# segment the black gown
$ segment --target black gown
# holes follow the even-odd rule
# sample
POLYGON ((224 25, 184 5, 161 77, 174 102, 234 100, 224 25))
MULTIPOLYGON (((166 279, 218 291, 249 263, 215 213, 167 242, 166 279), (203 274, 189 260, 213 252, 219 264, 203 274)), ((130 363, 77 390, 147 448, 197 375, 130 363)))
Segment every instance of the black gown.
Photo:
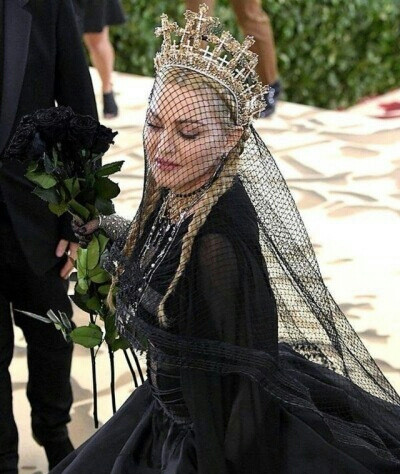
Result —
MULTIPOLYGON (((135 391, 113 417, 86 442, 57 466, 51 473, 119 474, 132 473, 201 474, 278 473, 308 474, 313 473, 331 474, 400 473, 400 440, 389 428, 386 432, 381 426, 394 426, 400 418, 400 411, 381 411, 377 420, 375 414, 362 409, 358 402, 359 389, 353 383, 326 367, 303 357, 286 343, 278 342, 278 322, 275 298, 269 282, 267 269, 259 252, 258 233, 254 210, 239 180, 222 196, 212 210, 196 238, 189 262, 175 292, 167 301, 167 314, 186 314, 168 329, 171 333, 211 341, 215 340, 252 350, 256 354, 259 347, 266 351, 271 361, 271 372, 275 364, 284 367, 294 386, 306 387, 306 401, 316 409, 311 410, 299 405, 282 402, 276 394, 268 392, 268 376, 263 388, 248 368, 215 372, 191 366, 173 366, 152 356, 154 344, 149 340, 147 381, 135 391), (346 427, 342 440, 332 434, 331 427, 335 422, 346 427), (330 400, 332 406, 325 418, 318 415, 318 410, 326 410, 330 400), (199 322, 198 307, 207 312, 207 319, 199 322), (260 313, 267 314, 268 318, 256 318, 260 313), (241 207, 233 206, 239 201, 245 204, 241 207), (388 449, 399 456, 388 455, 388 449), (254 330, 254 321, 261 325, 254 330)), ((168 282, 154 275, 152 290, 155 295, 164 292, 168 282)), ((177 244, 172 250, 167 265, 177 266, 181 247, 177 244)), ((121 291, 134 291, 134 278, 124 286, 123 277, 130 278, 127 269, 121 279, 121 291)), ((128 338, 136 329, 125 324, 120 330, 128 338)), ((145 310, 151 319, 153 301, 149 298, 145 310)), ((188 223, 180 231, 182 237, 188 223)), ((150 225, 154 214, 146 225, 150 225)))

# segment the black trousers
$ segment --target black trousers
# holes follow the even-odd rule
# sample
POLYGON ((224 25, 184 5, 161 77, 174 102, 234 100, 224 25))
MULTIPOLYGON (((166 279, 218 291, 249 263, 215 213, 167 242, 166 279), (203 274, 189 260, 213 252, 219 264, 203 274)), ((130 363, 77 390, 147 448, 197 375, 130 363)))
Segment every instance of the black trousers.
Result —
POLYGON ((10 378, 9 369, 13 354, 14 340, 12 314, 15 323, 22 330, 27 343, 27 353, 29 377, 27 384, 27 394, 31 407, 32 434, 42 446, 51 441, 63 441, 68 435, 66 425, 70 420, 69 412, 72 402, 72 393, 70 381, 70 372, 73 346, 65 341, 61 333, 52 325, 38 321, 17 311, 18 309, 44 315, 51 309, 65 312, 70 318, 72 314, 71 305, 67 296, 67 282, 58 275, 63 262, 52 269, 43 276, 37 276, 30 269, 13 231, 10 219, 5 210, 4 204, 0 203, 0 473, 16 473, 18 458, 18 435, 12 409, 12 386, 10 378))

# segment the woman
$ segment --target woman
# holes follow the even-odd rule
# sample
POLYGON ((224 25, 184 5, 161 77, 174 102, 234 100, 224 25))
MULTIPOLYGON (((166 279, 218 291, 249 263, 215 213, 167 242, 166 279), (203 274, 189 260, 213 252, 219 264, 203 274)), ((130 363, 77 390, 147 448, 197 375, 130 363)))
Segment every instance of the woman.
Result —
POLYGON ((84 41, 88 49, 92 63, 96 68, 101 78, 103 95, 103 114, 105 118, 115 118, 118 114, 118 107, 114 97, 112 78, 112 73, 114 69, 114 63, 115 53, 109 37, 109 26, 123 24, 125 21, 125 15, 121 4, 119 0, 75 0, 79 28, 83 34, 84 41))
POLYGON ((117 329, 138 349, 147 351, 148 379, 100 430, 51 472, 58 473, 263 473, 367 473, 400 472, 400 400, 358 338, 323 283, 313 249, 288 188, 268 150, 250 123, 264 106, 260 99, 265 92, 254 72, 256 54, 249 52, 250 38, 241 45, 227 33, 217 36, 218 21, 206 16, 207 8, 201 5, 199 13, 187 12, 184 30, 164 16, 158 34, 165 36, 162 48, 155 61, 157 75, 150 98, 144 131, 145 178, 143 199, 132 225, 117 216, 95 220, 75 230, 83 239, 100 225, 115 241, 106 267, 115 275, 111 295, 116 294, 117 329))

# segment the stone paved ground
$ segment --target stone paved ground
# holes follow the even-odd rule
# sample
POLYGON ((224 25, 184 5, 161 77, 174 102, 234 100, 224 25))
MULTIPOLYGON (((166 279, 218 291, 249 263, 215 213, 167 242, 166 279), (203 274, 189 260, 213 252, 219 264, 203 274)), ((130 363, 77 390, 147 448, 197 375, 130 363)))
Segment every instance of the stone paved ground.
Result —
MULTIPOLYGON (((270 148, 294 195, 312 239, 328 287, 391 382, 400 392, 400 252, 398 242, 400 231, 400 119, 382 120, 366 117, 373 114, 370 106, 357 106, 350 112, 333 112, 291 103, 280 103, 274 118, 260 120, 256 127, 270 148)), ((117 178, 122 190, 117 203, 117 212, 132 217, 140 199, 143 168, 141 130, 144 119, 147 98, 152 81, 148 78, 118 74, 114 79, 121 111, 120 118, 103 122, 119 131, 115 145, 104 161, 125 160, 125 166, 117 178)), ((17 330, 15 355, 12 367, 15 412, 20 432, 21 474, 47 472, 43 451, 30 439, 29 408, 25 396, 25 383, 27 379, 25 343, 17 330)), ((87 351, 77 346, 75 351, 72 373, 74 401, 70 431, 74 444, 78 445, 93 433, 90 363, 87 351)), ((104 422, 112 415, 108 388, 109 376, 106 353, 101 349, 98 359, 100 420, 104 422)), ((123 358, 118 353, 117 362, 117 401, 120 406, 132 390, 132 383, 123 358)), ((75 320, 82 324, 87 318, 76 310, 75 320)), ((99 90, 98 76, 94 75, 95 87, 99 90)))
POLYGON ((368 98, 363 101, 347 110, 350 111, 377 118, 390 119, 391 122, 400 124, 400 89, 396 89, 386 93, 386 94, 380 96, 368 98))

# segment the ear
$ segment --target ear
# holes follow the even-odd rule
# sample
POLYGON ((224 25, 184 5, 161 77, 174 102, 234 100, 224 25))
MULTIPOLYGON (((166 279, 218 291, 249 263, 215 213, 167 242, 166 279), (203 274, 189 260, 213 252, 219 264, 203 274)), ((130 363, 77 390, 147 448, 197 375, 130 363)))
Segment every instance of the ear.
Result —
POLYGON ((225 153, 229 153, 237 144, 241 138, 243 134, 243 127, 239 126, 235 126, 235 127, 230 129, 226 132, 225 143, 225 153))

